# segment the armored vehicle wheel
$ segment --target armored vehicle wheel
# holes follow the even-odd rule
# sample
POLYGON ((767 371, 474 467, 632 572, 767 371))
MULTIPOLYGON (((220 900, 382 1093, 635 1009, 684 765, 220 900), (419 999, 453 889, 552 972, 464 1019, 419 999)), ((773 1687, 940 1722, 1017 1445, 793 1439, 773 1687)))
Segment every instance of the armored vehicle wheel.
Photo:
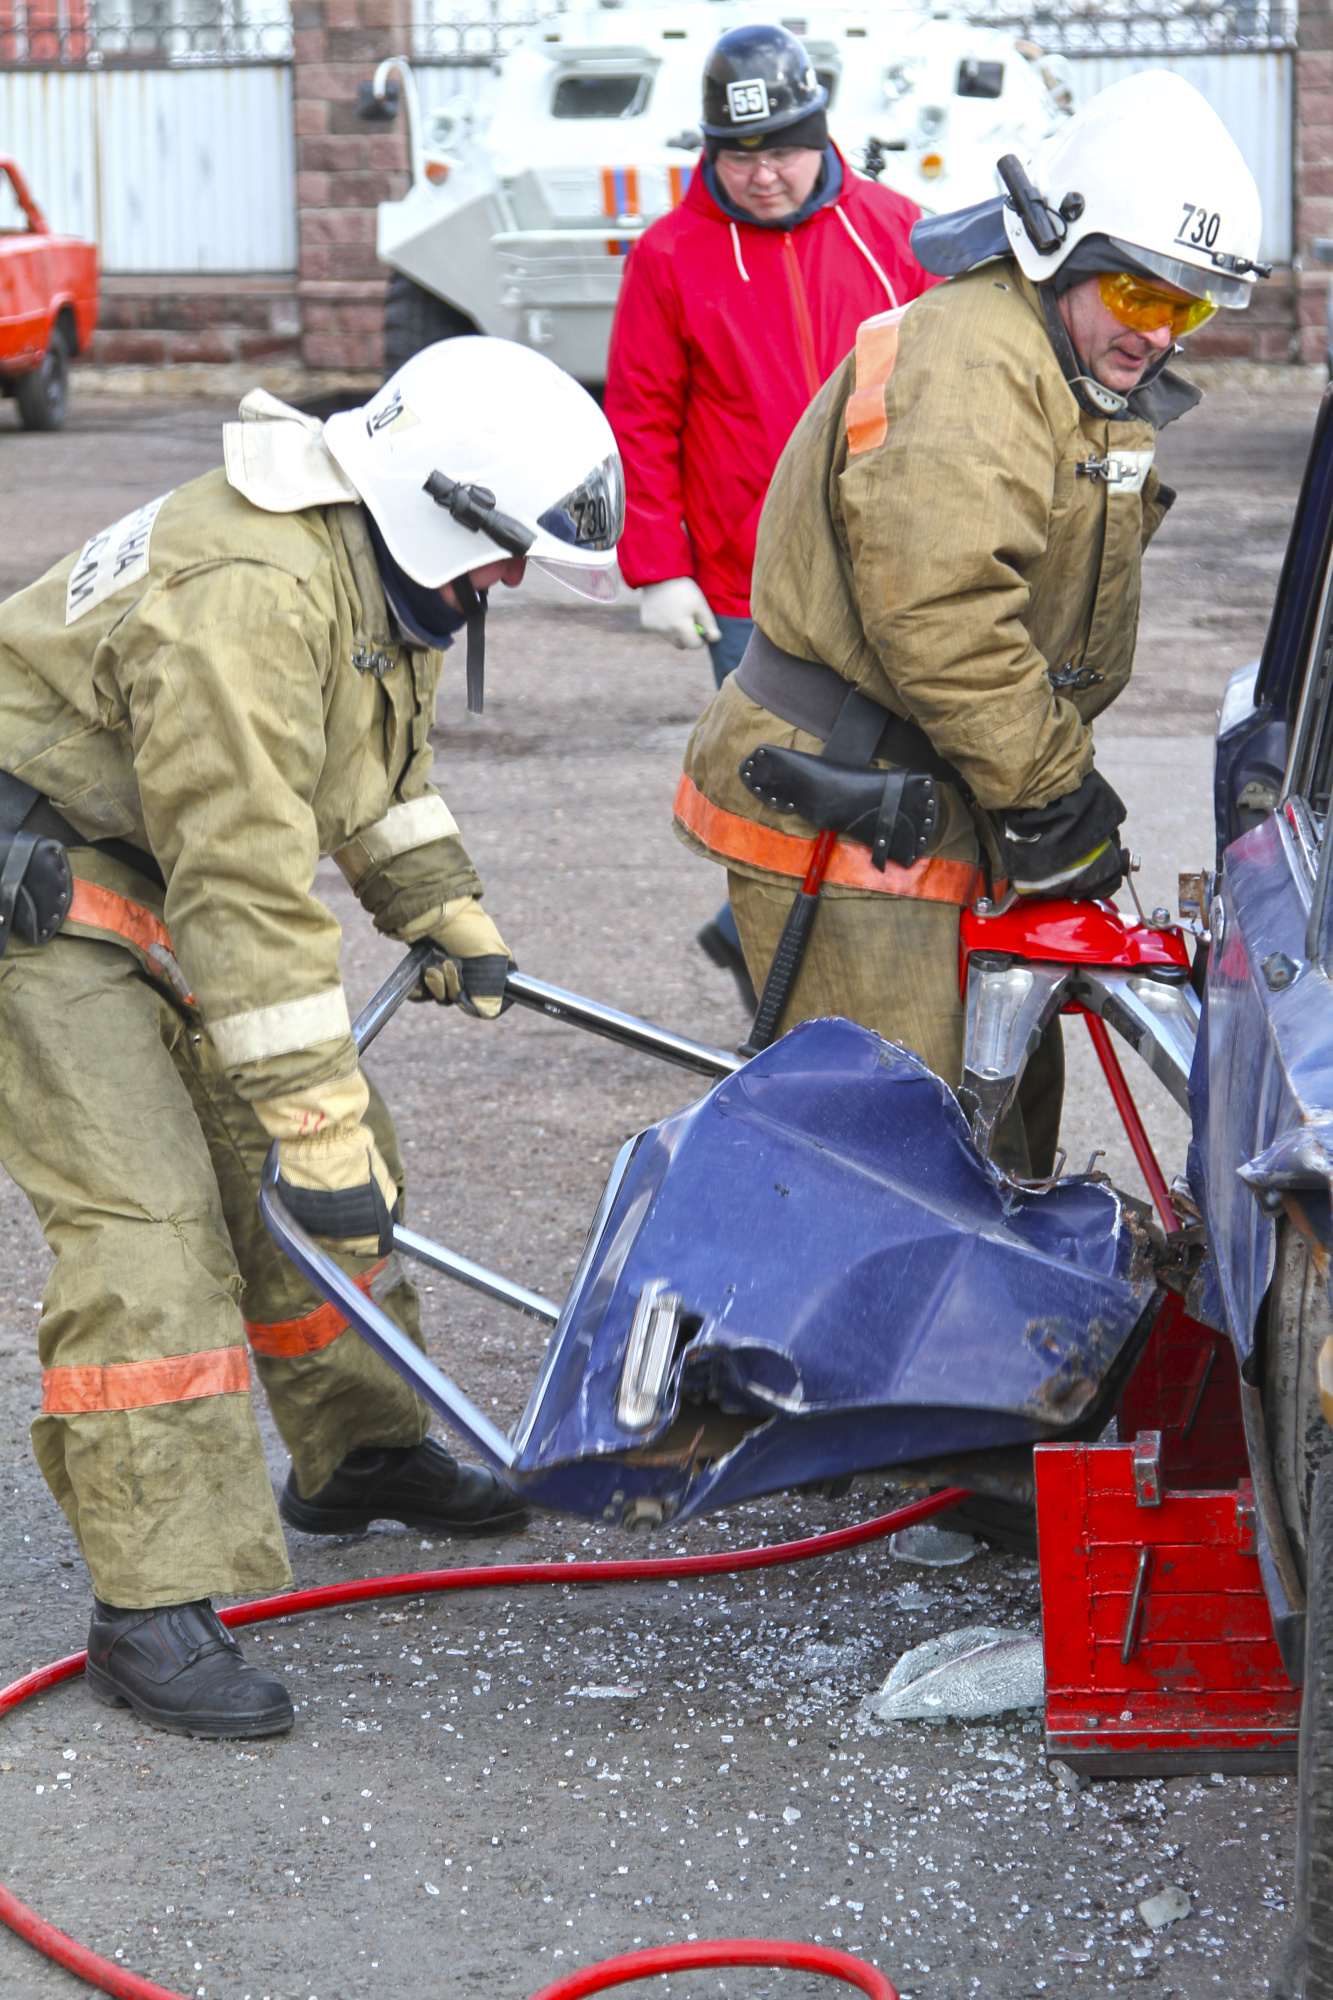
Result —
POLYGON ((390 279, 384 310, 384 363, 386 378, 394 373, 417 352, 441 340, 476 333, 478 329, 467 317, 401 273, 395 272, 390 279))
POLYGON ((14 394, 21 420, 26 429, 37 431, 53 431, 62 427, 67 415, 70 354, 67 336, 59 324, 53 329, 47 351, 40 366, 17 377, 14 383, 14 394))
POLYGON ((1278 1225, 1275 1265, 1268 1317, 1263 1394, 1265 1425, 1278 1494, 1298 1570, 1305 1570, 1311 1505, 1316 1476, 1322 1463, 1333 1453, 1333 1434, 1321 1410, 1317 1377, 1318 1354, 1326 1338, 1333 1334, 1333 1315, 1326 1282, 1316 1267, 1305 1240, 1288 1217, 1278 1225))

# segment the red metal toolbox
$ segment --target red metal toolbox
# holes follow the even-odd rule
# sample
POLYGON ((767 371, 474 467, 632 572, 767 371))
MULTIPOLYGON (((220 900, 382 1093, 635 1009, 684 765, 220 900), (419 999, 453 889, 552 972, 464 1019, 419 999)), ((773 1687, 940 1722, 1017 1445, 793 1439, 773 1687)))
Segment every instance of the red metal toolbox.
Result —
POLYGON ((1286 1771, 1295 1769, 1301 1696, 1282 1668, 1255 1554, 1253 1495, 1248 1479, 1221 1489, 1179 1490, 1165 1485, 1161 1433, 1142 1430, 1132 1444, 1037 1446, 1035 1466, 1046 1676, 1046 1747, 1076 1770, 1095 1775, 1165 1775, 1202 1770, 1286 1771))
POLYGON ((1117 1422, 1121 1441, 1132 1441, 1141 1429, 1161 1432, 1163 1475, 1171 1489, 1190 1487, 1231 1488, 1249 1472, 1235 1355, 1229 1337, 1189 1317, 1180 1298, 1169 1294, 1160 1308, 1146 1346, 1120 1398, 1117 1422))

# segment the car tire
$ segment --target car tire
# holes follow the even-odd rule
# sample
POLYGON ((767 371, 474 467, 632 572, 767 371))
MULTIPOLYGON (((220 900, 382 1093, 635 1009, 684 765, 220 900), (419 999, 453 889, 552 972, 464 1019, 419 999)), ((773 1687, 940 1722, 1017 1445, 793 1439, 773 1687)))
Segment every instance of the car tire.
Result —
POLYGON ((1274 2000, 1333 2000, 1333 1460, 1324 1459, 1314 1480, 1308 1524, 1308 1586, 1305 1672, 1299 1746, 1299 1784, 1293 1928, 1269 1987, 1274 2000))
POLYGON ((1306 1570, 1310 1513, 1317 1472, 1333 1452, 1333 1434, 1322 1412, 1317 1377, 1318 1355, 1326 1339, 1333 1334, 1333 1314, 1326 1282, 1317 1269, 1306 1242, 1289 1217, 1278 1223, 1274 1272, 1267 1319, 1263 1397, 1265 1425, 1276 1487, 1297 1570, 1306 1570))
POLYGON ((395 272, 391 277, 385 302, 383 322, 384 369, 386 379, 417 353, 441 340, 477 333, 478 329, 467 317, 401 273, 395 272))
POLYGON ((56 431, 64 425, 68 409, 68 394, 71 356, 67 336, 58 324, 52 331, 46 353, 39 367, 19 375, 14 382, 15 398, 23 427, 33 431, 56 431))

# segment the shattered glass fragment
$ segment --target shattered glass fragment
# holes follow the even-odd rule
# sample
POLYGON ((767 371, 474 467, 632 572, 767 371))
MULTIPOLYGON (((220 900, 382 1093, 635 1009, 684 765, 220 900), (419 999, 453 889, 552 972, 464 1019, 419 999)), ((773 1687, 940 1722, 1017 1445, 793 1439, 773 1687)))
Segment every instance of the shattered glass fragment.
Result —
POLYGON ((1029 1634, 974 1625, 926 1642, 903 1655, 879 1691, 867 1701, 868 1712, 878 1720, 945 1719, 976 1720, 1021 1708, 1040 1707, 1044 1701, 1044 1660, 1041 1640, 1029 1634))

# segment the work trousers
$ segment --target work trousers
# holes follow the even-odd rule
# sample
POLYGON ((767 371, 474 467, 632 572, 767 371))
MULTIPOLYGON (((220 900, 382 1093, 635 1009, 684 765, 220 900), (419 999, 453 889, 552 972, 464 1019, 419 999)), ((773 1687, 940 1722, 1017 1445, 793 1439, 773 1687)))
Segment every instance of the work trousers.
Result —
MULTIPOLYGON (((784 1033, 802 1021, 829 1015, 844 1016, 914 1051, 953 1089, 961 1084, 966 1013, 959 988, 959 912, 956 905, 887 895, 837 896, 824 894, 795 986, 779 1026, 784 1033)), ((1064 1087, 1063 1040, 1058 1016, 1027 1066, 1015 1105, 1000 1127, 993 1153, 998 1163, 1014 1174, 1044 1177, 1054 1169, 1064 1087)), ((800 883, 760 881, 728 870, 730 897, 751 978, 759 992, 800 883)))
MULTIPOLYGON (((133 953, 109 942, 61 935, 40 950, 13 938, 0 965, 0 1161, 31 1201, 56 1262, 44 1290, 38 1336, 43 1375, 43 1407, 32 1428, 34 1456, 79 1540, 98 1598, 126 1609, 280 1588, 292 1579, 250 1393, 246 1338, 303 1495, 318 1491, 349 1452, 364 1445, 415 1445, 428 1431, 428 1409, 285 1260, 261 1220, 257 1196, 269 1139, 251 1107, 235 1093, 197 1016, 148 976, 133 953)), ((420 1347, 417 1295, 391 1260, 337 1258, 420 1347)), ((391 1123, 373 1085, 367 1121, 401 1189, 403 1176, 391 1123)))

